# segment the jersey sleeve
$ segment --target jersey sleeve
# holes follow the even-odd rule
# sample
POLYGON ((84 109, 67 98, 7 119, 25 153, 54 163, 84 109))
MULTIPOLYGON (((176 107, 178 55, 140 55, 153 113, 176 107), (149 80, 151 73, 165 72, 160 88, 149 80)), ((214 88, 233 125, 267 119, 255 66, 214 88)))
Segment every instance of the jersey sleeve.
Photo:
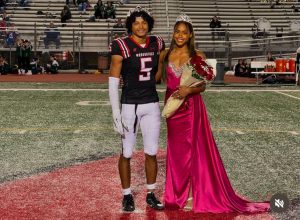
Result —
POLYGON ((163 39, 161 39, 163 38, 159 36, 155 36, 157 40, 158 46, 159 51, 161 51, 165 49, 165 43, 163 39))
POLYGON ((110 46, 110 51, 111 55, 117 55, 124 56, 122 55, 122 51, 121 49, 118 42, 115 40, 113 41, 112 42, 110 46))

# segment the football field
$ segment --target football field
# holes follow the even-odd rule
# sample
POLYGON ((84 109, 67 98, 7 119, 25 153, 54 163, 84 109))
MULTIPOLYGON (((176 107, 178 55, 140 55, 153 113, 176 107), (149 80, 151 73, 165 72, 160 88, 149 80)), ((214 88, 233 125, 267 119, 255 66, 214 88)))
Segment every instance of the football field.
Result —
MULTIPOLYGON (((112 128, 111 109, 109 103, 107 85, 88 83, 1 83, 0 96, 0 187, 18 180, 76 165, 103 159, 120 154, 120 139, 112 128)), ((280 88, 259 87, 243 88, 210 87, 203 94, 204 99, 215 138, 227 172, 234 189, 240 194, 252 200, 266 200, 276 193, 286 193, 290 201, 294 206, 290 213, 280 214, 273 214, 279 218, 284 216, 299 213, 300 173, 300 87, 289 86, 280 88)), ((166 147, 166 124, 162 118, 160 145, 163 151, 166 147)), ((158 87, 162 107, 163 107, 164 85, 158 87)), ((141 135, 138 133, 137 151, 142 149, 141 135)))

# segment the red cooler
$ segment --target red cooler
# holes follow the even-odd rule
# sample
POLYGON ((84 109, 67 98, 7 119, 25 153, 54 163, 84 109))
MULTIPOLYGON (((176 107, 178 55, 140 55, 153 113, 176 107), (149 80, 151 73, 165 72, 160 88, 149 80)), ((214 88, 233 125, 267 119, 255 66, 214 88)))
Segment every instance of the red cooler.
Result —
POLYGON ((295 72, 295 60, 296 59, 293 58, 289 59, 289 72, 295 72))
POLYGON ((288 60, 284 59, 283 59, 283 63, 282 72, 287 72, 288 68, 287 67, 288 63, 289 65, 288 60))
POLYGON ((275 60, 276 66, 276 72, 283 72, 283 64, 284 60, 282 59, 277 59, 275 60))

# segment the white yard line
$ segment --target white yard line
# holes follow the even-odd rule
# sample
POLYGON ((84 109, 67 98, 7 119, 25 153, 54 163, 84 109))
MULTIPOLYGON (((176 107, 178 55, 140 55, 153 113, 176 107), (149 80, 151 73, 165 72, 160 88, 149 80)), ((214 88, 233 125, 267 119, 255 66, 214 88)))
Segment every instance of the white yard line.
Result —
POLYGON ((76 130, 72 133, 77 134, 79 134, 83 131, 81 130, 76 130))
POLYGON ((26 130, 19 130, 18 133, 20 134, 24 134, 28 131, 26 130))
POLYGON ((108 89, 41 89, 25 88, 8 88, 6 89, 0 89, 0 91, 108 91, 108 89))
POLYGON ((279 94, 281 94, 292 98, 300 100, 300 97, 293 96, 282 92, 283 91, 273 91, 279 94))
MULTIPOLYGON (((207 89, 206 92, 300 92, 300 89, 292 89, 286 90, 282 89, 278 90, 266 89, 229 89, 223 88, 225 89, 207 89)), ((41 88, 37 89, 31 88, 2 88, 4 89, 0 89, 0 91, 95 91, 106 92, 109 90, 107 89, 62 89, 58 88, 52 89, 45 89, 41 88)), ((165 89, 157 89, 158 92, 165 92, 165 89)))
POLYGON ((245 134, 245 133, 239 130, 234 131, 238 134, 242 135, 245 134))
POLYGON ((300 134, 300 131, 293 131, 281 130, 263 129, 248 129, 234 128, 230 128, 220 127, 218 128, 212 128, 213 131, 217 131, 222 132, 222 131, 235 132, 239 134, 245 134, 250 132, 254 132, 259 133, 259 132, 264 133, 289 133, 295 135, 296 135, 300 134))
POLYGON ((105 106, 106 105, 110 105, 110 103, 107 99, 107 101, 82 101, 75 103, 75 104, 83 106, 94 105, 101 105, 105 106))
MULTIPOLYGON (((23 134, 27 132, 33 133, 31 132, 55 132, 55 131, 59 132, 63 131, 77 133, 88 132, 92 131, 107 130, 107 128, 103 127, 58 127, 48 128, 44 127, 32 128, 28 127, 24 128, 2 127, 0 127, 0 132, 12 132, 22 134, 23 134)), ((218 128, 212 128, 213 132, 223 132, 225 131, 230 132, 234 132, 238 134, 245 134, 253 132, 260 133, 288 133, 294 135, 299 135, 300 131, 277 130, 259 129, 251 129, 231 128, 220 127, 218 128)))

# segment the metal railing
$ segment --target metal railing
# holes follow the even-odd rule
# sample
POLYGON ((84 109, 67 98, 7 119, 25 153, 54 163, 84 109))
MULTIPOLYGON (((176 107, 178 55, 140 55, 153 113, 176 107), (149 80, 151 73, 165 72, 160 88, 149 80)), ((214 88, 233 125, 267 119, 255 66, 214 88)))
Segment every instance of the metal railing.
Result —
MULTIPOLYGON (((210 58, 220 58, 226 61, 227 65, 231 67, 232 59, 237 58, 235 57, 249 56, 249 52, 255 51, 257 55, 263 55, 270 50, 280 54, 291 52, 295 52, 299 45, 300 35, 297 34, 288 36, 278 37, 268 37, 252 39, 244 39, 247 37, 242 35, 240 36, 236 34, 234 36, 230 36, 230 32, 225 31, 225 36, 221 39, 213 39, 196 40, 196 46, 205 53, 208 53, 210 58), (238 56, 236 52, 240 52, 238 56), (234 37, 239 39, 234 40, 234 37)), ((93 32, 94 33, 86 33, 89 31, 95 31, 94 29, 81 27, 75 28, 71 28, 64 27, 61 36, 62 36, 61 49, 50 49, 47 51, 52 52, 65 51, 67 50, 74 54, 89 52, 101 53, 102 52, 108 52, 108 47, 112 39, 115 31, 125 31, 125 29, 116 29, 110 28, 105 31, 101 31, 101 38, 93 32), (89 44, 91 40, 86 37, 94 38, 95 43, 89 44), (67 42, 63 41, 65 36, 67 42), (99 45, 95 45, 100 40, 99 45)), ((33 50, 34 54, 45 51, 43 41, 41 37, 44 36, 45 27, 39 27, 35 24, 31 31, 34 33, 30 40, 32 41, 33 50)), ((161 35, 165 40, 167 48, 170 43, 173 30, 171 26, 167 28, 154 28, 151 34, 161 35)), ((197 34, 200 34, 202 29, 195 29, 197 39, 197 34)), ((5 48, 0 50, 13 51, 14 47, 12 48, 5 48)))

